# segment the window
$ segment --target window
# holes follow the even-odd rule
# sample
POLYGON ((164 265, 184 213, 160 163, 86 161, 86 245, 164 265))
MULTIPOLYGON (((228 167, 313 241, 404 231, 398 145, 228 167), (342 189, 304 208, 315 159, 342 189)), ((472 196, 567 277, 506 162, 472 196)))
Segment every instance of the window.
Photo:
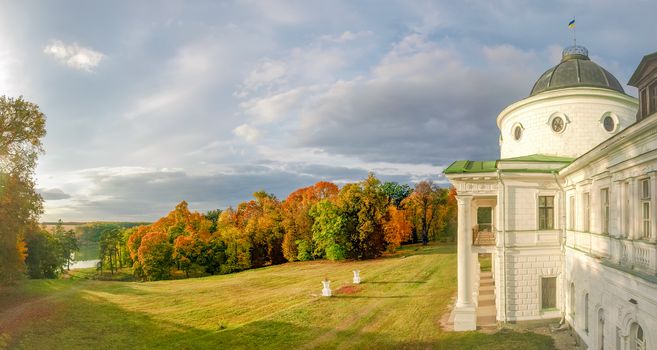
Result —
POLYGON ((477 224, 480 231, 485 231, 489 232, 492 231, 492 207, 481 207, 477 209, 477 224))
POLYGON ((629 237, 630 214, 630 186, 629 182, 623 183, 623 206, 622 210, 623 222, 623 232, 621 235, 625 237, 629 237))
POLYGON ((589 331, 589 295, 587 292, 585 295, 585 316, 584 314, 585 322, 585 332, 588 333, 589 331))
POLYGON ((645 350, 646 348, 646 342, 644 333, 642 327, 636 323, 634 323, 631 328, 631 347, 629 348, 636 350, 645 350))
POLYGON ((583 215, 584 213, 583 221, 583 225, 582 229, 585 233, 590 231, 590 195, 588 192, 583 194, 583 204, 582 202, 583 208, 583 215))
POLYGON ((557 133, 559 133, 563 131, 565 126, 564 120, 560 117, 555 117, 552 119, 551 126, 552 130, 557 133))
POLYGON ((642 219, 642 237, 645 239, 650 239, 651 235, 650 210, 650 184, 649 179, 644 179, 640 181, 641 187, 641 197, 642 219))
POLYGON ((575 200, 575 196, 571 196, 569 199, 570 205, 570 215, 569 229, 571 230, 575 230, 576 216, 575 200))
POLYGON ((657 82, 655 82, 648 88, 649 102, 648 114, 646 115, 651 115, 657 111, 657 82))
POLYGON ((643 90, 642 89, 640 98, 641 102, 641 109, 640 113, 642 117, 644 117, 648 115, 648 88, 647 88, 643 90))
POLYGON ((554 196, 539 196, 539 230, 549 230, 554 229, 554 196))
POLYGON ((597 328, 598 336, 598 347, 596 347, 600 350, 604 350, 604 345, 605 339, 604 334, 605 322, 604 315, 604 311, 601 307, 598 312, 598 330, 597 328))
POLYGON ((516 125, 513 131, 513 134, 514 138, 517 142, 522 136, 522 128, 520 125, 516 125))
POLYGON ((615 123, 614 119, 610 116, 606 116, 603 120, 603 125, 604 129, 608 132, 613 132, 615 129, 615 123))
POLYGON ((601 226, 602 233, 609 234, 609 219, 610 215, 609 198, 609 188, 605 188, 601 190, 601 202, 602 210, 601 214, 602 222, 602 228, 601 226))
POLYGON ((556 277, 541 277, 542 305, 542 309, 556 309, 556 277))

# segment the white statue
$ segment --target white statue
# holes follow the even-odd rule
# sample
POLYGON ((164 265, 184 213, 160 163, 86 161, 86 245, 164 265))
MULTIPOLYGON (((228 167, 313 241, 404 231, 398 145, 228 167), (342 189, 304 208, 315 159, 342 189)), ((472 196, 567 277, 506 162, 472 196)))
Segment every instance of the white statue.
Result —
POLYGON ((353 279, 353 283, 356 284, 360 284, 361 281, 359 273, 360 273, 360 270, 353 270, 353 275, 354 273, 353 279))
POLYGON ((322 281, 323 287, 322 292, 322 296, 326 297, 330 297, 332 295, 330 287, 330 282, 328 279, 324 279, 326 280, 322 281))

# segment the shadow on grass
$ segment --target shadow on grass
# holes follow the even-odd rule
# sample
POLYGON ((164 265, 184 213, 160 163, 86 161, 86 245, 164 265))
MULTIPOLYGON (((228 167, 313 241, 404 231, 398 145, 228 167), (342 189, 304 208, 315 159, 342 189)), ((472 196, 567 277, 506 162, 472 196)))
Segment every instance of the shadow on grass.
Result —
POLYGON ((406 295, 384 296, 376 296, 360 295, 356 295, 336 294, 338 295, 334 295, 330 298, 335 298, 342 299, 340 298, 351 299, 394 299, 415 298, 426 297, 426 295, 406 295))
POLYGON ((427 283, 427 281, 362 281, 361 284, 422 284, 427 283))
MULTIPOLYGON (((551 338, 543 335, 505 331, 490 335, 476 332, 447 333, 439 331, 436 325, 435 332, 424 333, 423 340, 414 340, 406 333, 387 330, 366 331, 370 322, 359 322, 346 329, 323 326, 326 322, 335 322, 321 314, 296 322, 288 322, 273 320, 259 320, 240 325, 230 323, 230 317, 222 317, 221 312, 202 319, 193 316, 188 312, 179 312, 168 316, 155 316, 149 313, 128 310, 98 297, 90 297, 82 290, 58 299, 58 303, 66 307, 54 314, 43 314, 34 318, 9 339, 9 348, 26 349, 190 349, 290 349, 316 348, 323 349, 345 348, 368 349, 482 349, 491 350, 536 349, 543 350, 554 349, 551 338), (200 326, 196 327, 188 326, 190 322, 200 326)), ((409 296, 360 296, 342 295, 335 298, 346 300, 353 298, 409 298, 409 296)), ((137 292, 127 286, 118 288, 113 285, 108 292, 128 295, 137 292)), ((348 319, 350 315, 345 313, 344 318, 348 319)))

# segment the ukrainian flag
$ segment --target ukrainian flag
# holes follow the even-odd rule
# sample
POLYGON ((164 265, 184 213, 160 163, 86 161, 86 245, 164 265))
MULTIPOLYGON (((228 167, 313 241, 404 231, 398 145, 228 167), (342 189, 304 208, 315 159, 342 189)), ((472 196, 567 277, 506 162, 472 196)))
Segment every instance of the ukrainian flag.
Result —
POLYGON ((568 27, 571 29, 575 27, 575 19, 571 20, 568 24, 568 27))

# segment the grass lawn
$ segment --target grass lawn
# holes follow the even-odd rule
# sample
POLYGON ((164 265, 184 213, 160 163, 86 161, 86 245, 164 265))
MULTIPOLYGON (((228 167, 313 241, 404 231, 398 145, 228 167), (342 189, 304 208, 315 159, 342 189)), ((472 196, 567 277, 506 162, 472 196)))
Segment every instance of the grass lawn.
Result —
POLYGON ((438 323, 455 293, 456 283, 456 255, 453 245, 403 248, 396 256, 374 260, 353 262, 333 262, 325 261, 293 263, 247 271, 236 274, 193 279, 144 283, 88 280, 78 278, 24 281, 17 287, 0 289, 0 348, 37 349, 217 349, 234 348, 249 349, 266 348, 283 349, 326 348, 389 349, 408 348, 456 349, 554 349, 551 337, 525 332, 504 331, 493 334, 470 332, 453 333, 440 331, 438 323), (330 278, 334 297, 326 298, 319 297, 324 277, 330 278), (363 283, 353 288, 340 288, 351 286, 352 269, 360 269, 363 283))

